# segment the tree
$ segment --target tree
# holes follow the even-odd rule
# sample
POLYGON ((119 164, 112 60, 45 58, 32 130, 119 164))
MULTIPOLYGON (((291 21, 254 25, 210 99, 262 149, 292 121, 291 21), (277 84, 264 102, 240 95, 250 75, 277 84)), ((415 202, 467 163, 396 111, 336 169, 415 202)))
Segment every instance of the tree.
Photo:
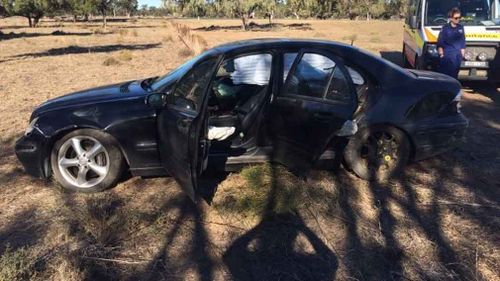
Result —
POLYGON ((88 21, 90 15, 96 10, 95 1, 91 0, 64 0, 63 6, 62 10, 67 11, 65 12, 70 13, 73 15, 74 21, 76 21, 78 16, 83 16, 86 21, 88 21))
POLYGON ((115 0, 94 0, 95 6, 97 10, 101 13, 103 21, 103 27, 106 28, 107 26, 107 13, 111 10, 113 3, 114 5, 115 0))
POLYGON ((130 17, 133 13, 137 12, 138 8, 138 0, 118 0, 117 3, 116 2, 118 8, 124 12, 127 17, 130 17))
POLYGON ((43 15, 54 10, 57 5, 57 3, 51 0, 3 0, 3 6, 5 10, 8 15, 16 15, 26 17, 28 20, 30 27, 36 27, 43 15))

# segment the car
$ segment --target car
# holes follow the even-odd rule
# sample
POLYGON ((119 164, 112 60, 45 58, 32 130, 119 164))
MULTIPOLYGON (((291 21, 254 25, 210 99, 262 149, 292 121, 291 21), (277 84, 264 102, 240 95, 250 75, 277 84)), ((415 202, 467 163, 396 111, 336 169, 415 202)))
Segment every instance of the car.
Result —
POLYGON ((426 71, 408 70, 353 46, 329 41, 289 39, 254 39, 221 45, 196 56, 164 76, 125 82, 70 94, 47 101, 34 110, 25 134, 16 142, 16 153, 26 172, 37 177, 52 177, 66 189, 87 192, 102 191, 115 185, 126 169, 134 176, 173 176, 191 198, 195 198, 200 175, 208 169, 234 171, 245 165, 270 161, 280 163, 299 175, 307 176, 307 172, 319 163, 333 169, 340 161, 359 177, 368 180, 382 180, 400 174, 409 161, 417 161, 446 151, 460 144, 469 122, 460 110, 461 84, 446 75, 426 71))

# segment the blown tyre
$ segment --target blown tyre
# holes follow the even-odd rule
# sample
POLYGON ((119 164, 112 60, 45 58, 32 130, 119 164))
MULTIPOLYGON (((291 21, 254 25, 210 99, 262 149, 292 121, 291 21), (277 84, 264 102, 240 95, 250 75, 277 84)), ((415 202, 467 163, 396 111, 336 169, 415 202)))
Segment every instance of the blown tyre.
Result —
POLYGON ((408 162, 410 154, 410 144, 408 139, 404 132, 396 128, 388 126, 376 126, 359 131, 348 143, 344 152, 344 159, 350 169, 360 178, 371 181, 376 180, 383 181, 399 175, 403 170, 408 162))
POLYGON ((117 182, 122 174, 125 165, 124 158, 115 140, 109 135, 101 131, 90 129, 79 129, 68 134, 63 137, 54 144, 51 154, 51 166, 54 177, 60 185, 69 190, 84 192, 96 192, 104 190, 114 186, 117 182))

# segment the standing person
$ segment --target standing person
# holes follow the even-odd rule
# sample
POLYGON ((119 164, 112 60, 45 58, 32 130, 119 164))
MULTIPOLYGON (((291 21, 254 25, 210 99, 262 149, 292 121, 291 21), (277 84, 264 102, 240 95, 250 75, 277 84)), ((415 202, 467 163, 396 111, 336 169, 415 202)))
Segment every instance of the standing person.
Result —
POLYGON ((465 34, 463 26, 459 23, 461 18, 461 11, 456 7, 450 10, 448 14, 449 22, 443 26, 438 38, 438 43, 437 43, 439 58, 439 63, 437 69, 438 72, 445 74, 457 79, 462 59, 464 57, 465 49, 465 34))

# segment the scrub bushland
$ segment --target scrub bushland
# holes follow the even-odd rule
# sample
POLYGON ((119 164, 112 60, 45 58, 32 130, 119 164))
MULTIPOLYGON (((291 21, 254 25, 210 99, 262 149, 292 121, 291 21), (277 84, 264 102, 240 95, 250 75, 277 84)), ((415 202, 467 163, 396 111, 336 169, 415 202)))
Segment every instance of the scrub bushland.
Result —
POLYGON ((242 31, 240 20, 206 19, 137 19, 121 22, 110 21, 107 30, 102 29, 99 22, 55 22, 43 19, 37 29, 23 28, 25 21, 21 18, 0 19, 0 91, 2 95, 0 106, 0 280, 228 280, 253 278, 259 280, 295 279, 302 280, 499 280, 500 248, 498 233, 500 226, 499 183, 500 94, 496 89, 473 84, 464 86, 463 110, 471 121, 464 145, 438 157, 410 164, 402 177, 383 183, 361 181, 347 171, 314 170, 305 178, 298 178, 281 166, 266 164, 247 167, 240 172, 222 175, 212 196, 193 205, 172 178, 126 178, 113 189, 97 194, 66 193, 50 180, 33 179, 25 174, 14 153, 15 140, 22 134, 33 109, 45 100, 83 89, 164 74, 208 47, 235 40, 268 37, 319 37, 351 44, 400 62, 403 31, 401 21, 355 21, 275 20, 273 29, 266 27, 267 19, 257 20, 249 32, 242 31), (109 59, 116 61, 107 66, 102 64, 109 59))

